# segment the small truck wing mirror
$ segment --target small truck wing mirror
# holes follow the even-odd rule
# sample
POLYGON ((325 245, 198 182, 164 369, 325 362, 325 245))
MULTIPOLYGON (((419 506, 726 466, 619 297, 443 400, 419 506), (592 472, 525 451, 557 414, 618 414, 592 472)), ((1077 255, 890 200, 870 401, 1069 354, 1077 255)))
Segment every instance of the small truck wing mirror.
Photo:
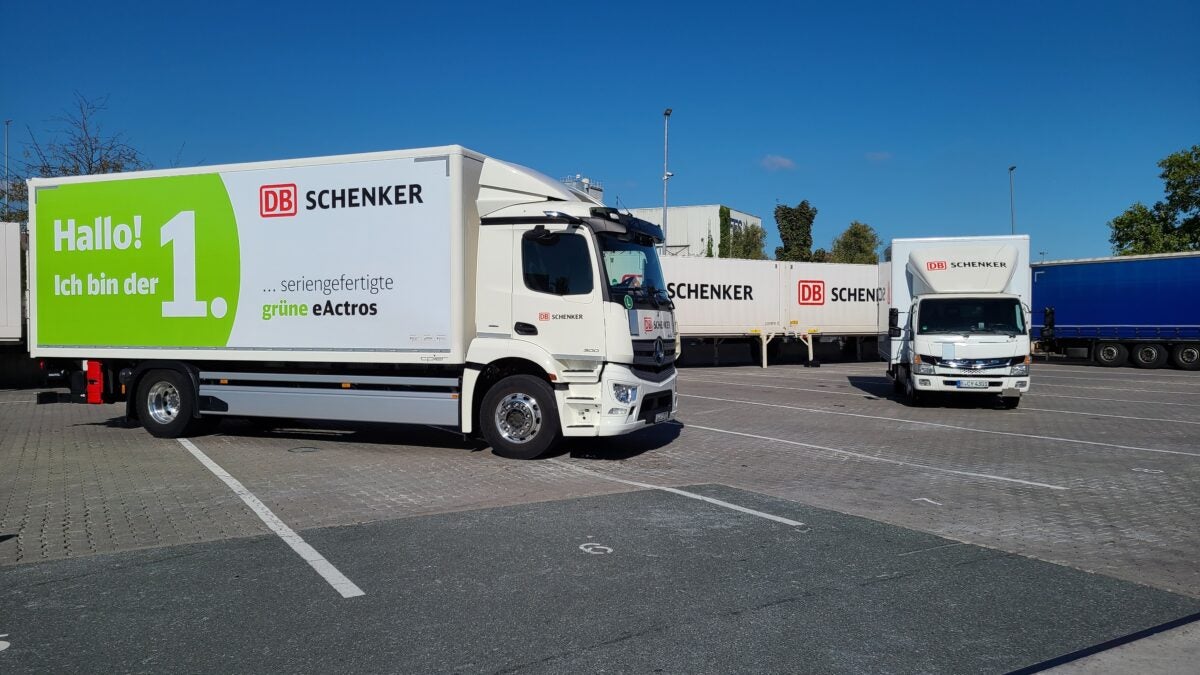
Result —
POLYGON ((899 313, 898 308, 890 308, 888 315, 888 322, 889 328, 895 328, 898 326, 899 318, 899 313))

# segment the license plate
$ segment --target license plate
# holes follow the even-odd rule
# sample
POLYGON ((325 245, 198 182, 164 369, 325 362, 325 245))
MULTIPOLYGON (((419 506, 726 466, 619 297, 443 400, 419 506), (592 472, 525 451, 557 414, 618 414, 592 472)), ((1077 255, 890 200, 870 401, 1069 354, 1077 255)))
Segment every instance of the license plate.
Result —
POLYGON ((660 423, 665 421, 669 418, 670 412, 669 411, 665 412, 661 412, 655 415, 655 423, 660 423))
POLYGON ((957 386, 958 388, 985 389, 989 387, 989 382, 985 380, 959 380, 957 386))

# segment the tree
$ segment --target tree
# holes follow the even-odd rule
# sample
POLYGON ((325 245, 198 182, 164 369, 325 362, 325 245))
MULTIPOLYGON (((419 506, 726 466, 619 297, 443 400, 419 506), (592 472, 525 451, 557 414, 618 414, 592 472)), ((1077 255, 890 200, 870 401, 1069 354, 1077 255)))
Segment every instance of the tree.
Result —
POLYGON ((1160 177, 1164 182, 1165 200, 1148 207, 1139 201, 1108 223, 1111 232, 1109 240, 1116 255, 1127 255, 1200 250, 1200 144, 1169 155, 1157 164, 1162 170, 1160 177))
POLYGON ((706 257, 710 258, 714 257, 713 242, 713 235, 712 237, 711 226, 709 232, 707 239, 706 246, 706 257))
POLYGON ((761 226, 750 223, 741 223, 733 226, 731 232, 730 257, 740 259, 763 260, 767 258, 765 251, 766 232, 761 226))
POLYGON ((730 258, 730 253, 732 240, 730 209, 725 206, 719 206, 719 232, 718 257, 723 258, 730 258))
POLYGON ((866 264, 878 264, 878 256, 876 252, 880 247, 882 243, 874 229, 867 224, 856 221, 852 221, 848 228, 834 240, 830 261, 837 263, 866 264))
POLYGON ((25 163, 12 174, 4 192, 5 202, 11 202, 9 210, 0 215, 0 221, 24 221, 28 218, 26 177, 52 177, 97 174, 139 170, 150 166, 141 152, 129 144, 122 133, 106 134, 100 122, 100 117, 107 107, 107 97, 91 100, 76 92, 74 108, 51 120, 56 127, 45 142, 39 141, 32 130, 27 127, 30 139, 25 150, 25 163))
POLYGON ((824 263, 831 262, 831 254, 823 248, 819 248, 814 250, 811 257, 811 262, 824 263))
POLYGON ((818 211, 805 199, 795 207, 790 207, 781 204, 777 205, 774 213, 783 246, 776 248, 775 256, 777 260, 792 261, 809 261, 812 257, 812 226, 818 211))

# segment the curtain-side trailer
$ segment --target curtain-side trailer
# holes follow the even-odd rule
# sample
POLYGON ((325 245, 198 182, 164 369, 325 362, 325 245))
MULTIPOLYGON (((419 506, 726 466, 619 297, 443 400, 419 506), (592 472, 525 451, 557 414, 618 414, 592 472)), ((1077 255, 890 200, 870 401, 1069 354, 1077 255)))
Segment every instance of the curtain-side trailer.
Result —
POLYGON ((1200 252, 1179 253, 1052 261, 1032 264, 1034 329, 1043 350, 1092 359, 1102 366, 1119 366, 1129 364, 1143 368, 1156 368, 1169 364, 1184 370, 1200 370, 1200 252))

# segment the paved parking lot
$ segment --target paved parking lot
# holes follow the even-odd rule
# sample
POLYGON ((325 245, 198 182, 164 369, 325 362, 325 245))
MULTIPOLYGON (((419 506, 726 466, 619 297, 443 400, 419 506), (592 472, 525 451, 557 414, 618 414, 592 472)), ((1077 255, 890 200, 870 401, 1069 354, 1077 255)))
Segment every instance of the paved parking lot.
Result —
POLYGON ((1199 612, 1200 510, 1200 374, 1037 363, 1032 392, 1017 410, 996 410, 979 401, 941 400, 917 409, 893 399, 879 364, 684 369, 681 421, 610 442, 574 442, 559 456, 532 462, 505 461, 443 429, 417 427, 227 423, 187 446, 122 426, 119 407, 35 406, 32 391, 0 391, 0 645, 6 671, 92 671, 100 662, 127 671, 228 670, 236 662, 250 670, 544 672, 572 669, 631 671, 1002 672, 1028 666, 1199 612), (246 495, 324 562, 280 540, 246 495), (318 572, 326 564, 363 594, 343 594, 318 572))

